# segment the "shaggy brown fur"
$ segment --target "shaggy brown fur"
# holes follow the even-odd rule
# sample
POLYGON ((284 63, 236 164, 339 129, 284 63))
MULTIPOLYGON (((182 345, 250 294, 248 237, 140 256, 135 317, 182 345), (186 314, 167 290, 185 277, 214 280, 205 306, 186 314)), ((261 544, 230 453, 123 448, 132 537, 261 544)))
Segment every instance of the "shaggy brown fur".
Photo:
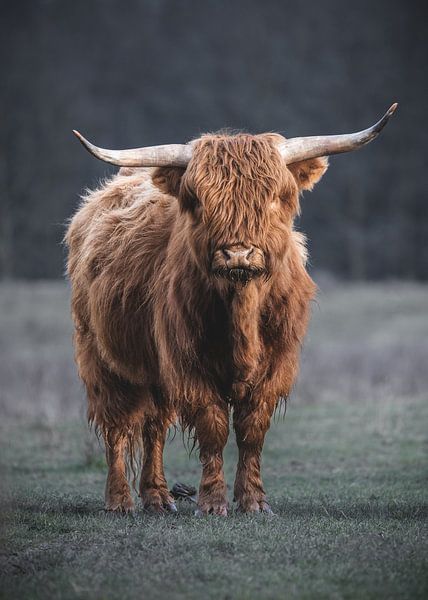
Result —
POLYGON ((108 468, 106 507, 112 510, 132 510, 132 501, 126 475, 126 457, 141 441, 144 451, 139 490, 145 507, 158 511, 175 509, 164 478, 162 456, 166 431, 178 416, 183 427, 194 431, 199 445, 202 473, 198 503, 200 513, 226 514, 228 505, 223 470, 223 450, 229 434, 229 412, 233 410, 233 424, 240 453, 233 495, 241 511, 269 511, 260 475, 260 459, 265 435, 278 400, 289 394, 297 373, 300 346, 306 329, 315 286, 305 270, 305 237, 293 230, 293 220, 299 210, 299 190, 311 188, 327 169, 327 159, 316 159, 285 166, 275 146, 284 139, 274 134, 256 135, 217 135, 201 136, 187 169, 174 168, 142 169, 123 169, 100 189, 88 195, 72 221, 67 234, 77 365, 87 389, 90 419, 104 435, 108 468), (243 268, 232 269, 227 259, 228 251, 251 248, 243 268))

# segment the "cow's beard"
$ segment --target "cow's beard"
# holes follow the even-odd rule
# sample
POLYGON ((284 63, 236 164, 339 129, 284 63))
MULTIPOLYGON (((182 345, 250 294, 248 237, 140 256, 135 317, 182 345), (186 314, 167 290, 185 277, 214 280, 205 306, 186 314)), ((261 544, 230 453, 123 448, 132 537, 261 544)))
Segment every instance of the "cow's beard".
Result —
POLYGON ((222 267, 214 270, 213 273, 215 277, 223 279, 235 284, 241 284, 246 285, 252 280, 258 278, 267 276, 266 270, 264 269, 254 267, 246 268, 236 268, 230 269, 226 267, 222 267))
POLYGON ((239 291, 239 287, 230 299, 231 331, 233 363, 234 369, 232 385, 232 400, 237 401, 242 400, 253 388, 257 381, 257 371, 260 360, 261 346, 259 328, 260 305, 261 297, 259 286, 252 285, 239 291))

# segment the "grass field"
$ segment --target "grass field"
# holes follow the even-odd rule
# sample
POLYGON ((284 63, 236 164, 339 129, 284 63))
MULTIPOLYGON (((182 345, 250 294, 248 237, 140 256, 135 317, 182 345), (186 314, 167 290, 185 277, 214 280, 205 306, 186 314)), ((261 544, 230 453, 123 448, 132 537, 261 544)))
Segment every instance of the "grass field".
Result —
MULTIPOLYGON (((279 416, 269 433, 264 452, 264 480, 276 516, 241 516, 194 518, 191 505, 181 502, 177 516, 153 517, 138 511, 134 517, 119 517, 103 513, 104 453, 85 426, 83 395, 72 363, 67 287, 57 283, 0 285, 0 353, 2 539, 0 585, 2 598, 180 599, 357 598, 426 598, 428 593, 427 469, 428 375, 428 286, 412 284, 341 285, 324 282, 314 311, 311 329, 304 349, 300 381, 290 401, 285 419, 279 416)), ((179 434, 167 444, 166 465, 170 484, 180 481, 196 485, 200 476, 197 456, 188 454, 179 434)), ((226 453, 226 476, 231 486, 236 455, 232 438, 226 453)))

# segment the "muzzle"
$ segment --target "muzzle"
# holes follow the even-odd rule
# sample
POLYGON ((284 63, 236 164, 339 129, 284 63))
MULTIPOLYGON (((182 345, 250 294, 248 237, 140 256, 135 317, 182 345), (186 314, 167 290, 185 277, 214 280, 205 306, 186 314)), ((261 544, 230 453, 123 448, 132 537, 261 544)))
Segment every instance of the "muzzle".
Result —
POLYGON ((265 272, 264 257, 262 251, 255 247, 246 247, 239 244, 235 244, 215 251, 212 262, 212 271, 215 276, 227 279, 234 283, 247 283, 252 279, 261 275, 265 272))

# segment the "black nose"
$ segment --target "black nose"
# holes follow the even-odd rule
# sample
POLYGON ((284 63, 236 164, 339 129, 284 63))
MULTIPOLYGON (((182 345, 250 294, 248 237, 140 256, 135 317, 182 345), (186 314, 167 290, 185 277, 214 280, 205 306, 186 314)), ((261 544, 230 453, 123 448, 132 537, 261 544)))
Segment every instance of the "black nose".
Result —
POLYGON ((242 247, 237 247, 235 248, 223 248, 222 251, 227 263, 228 267, 233 268, 236 264, 236 267, 240 267, 245 266, 250 264, 248 260, 251 255, 253 251, 252 247, 248 248, 242 247))

